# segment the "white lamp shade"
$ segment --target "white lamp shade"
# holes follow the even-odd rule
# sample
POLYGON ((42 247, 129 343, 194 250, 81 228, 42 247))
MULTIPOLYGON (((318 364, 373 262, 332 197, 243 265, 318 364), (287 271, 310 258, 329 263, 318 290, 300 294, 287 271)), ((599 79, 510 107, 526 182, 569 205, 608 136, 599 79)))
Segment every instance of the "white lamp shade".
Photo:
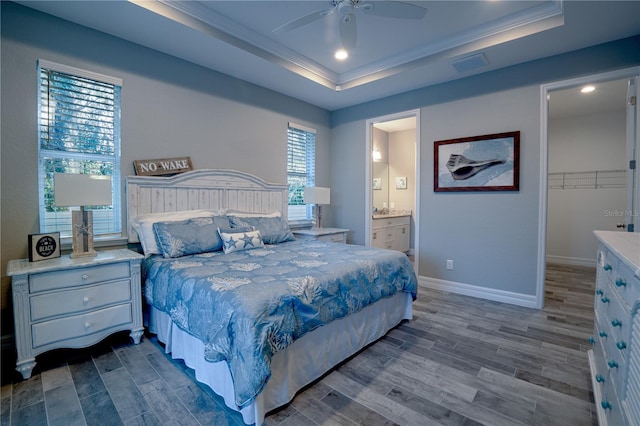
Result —
POLYGON ((59 207, 70 206, 97 206, 112 205, 112 195, 111 176, 107 176, 80 174, 70 174, 56 173, 54 176, 54 204, 59 207))
POLYGON ((326 205, 330 205, 330 188, 322 187, 304 187, 304 202, 307 204, 326 205))

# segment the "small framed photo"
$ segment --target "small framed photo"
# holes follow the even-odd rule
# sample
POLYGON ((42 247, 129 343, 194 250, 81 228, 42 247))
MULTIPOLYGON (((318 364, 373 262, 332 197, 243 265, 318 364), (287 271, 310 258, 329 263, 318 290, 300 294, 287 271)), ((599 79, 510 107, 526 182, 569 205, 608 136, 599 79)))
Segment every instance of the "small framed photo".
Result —
POLYGON ((31 262, 49 259, 53 258, 57 258, 61 256, 60 243, 60 232, 51 232, 53 233, 29 234, 28 239, 29 262, 31 262))
POLYGON ((396 185, 396 189, 407 189, 407 177, 396 177, 395 179, 396 185))

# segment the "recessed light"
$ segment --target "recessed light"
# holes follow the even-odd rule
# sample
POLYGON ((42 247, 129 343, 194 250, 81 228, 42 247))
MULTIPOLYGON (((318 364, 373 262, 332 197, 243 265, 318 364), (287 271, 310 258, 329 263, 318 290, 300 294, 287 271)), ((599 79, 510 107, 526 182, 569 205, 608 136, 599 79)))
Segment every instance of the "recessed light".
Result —
POLYGON ((585 86, 581 89, 581 93, 590 93, 594 91, 595 89, 595 87, 591 85, 587 85, 589 86, 585 86))
POLYGON ((340 49, 336 51, 334 57, 338 60, 344 60, 348 58, 348 52, 344 49, 340 49))

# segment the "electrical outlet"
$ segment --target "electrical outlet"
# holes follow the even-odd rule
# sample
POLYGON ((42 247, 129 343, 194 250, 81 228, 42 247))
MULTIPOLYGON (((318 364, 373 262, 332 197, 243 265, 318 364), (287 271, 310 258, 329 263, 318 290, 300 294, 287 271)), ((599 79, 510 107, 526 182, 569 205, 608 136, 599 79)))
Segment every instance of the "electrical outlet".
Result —
POLYGON ((453 260, 447 260, 446 263, 446 268, 449 270, 453 270, 453 260))

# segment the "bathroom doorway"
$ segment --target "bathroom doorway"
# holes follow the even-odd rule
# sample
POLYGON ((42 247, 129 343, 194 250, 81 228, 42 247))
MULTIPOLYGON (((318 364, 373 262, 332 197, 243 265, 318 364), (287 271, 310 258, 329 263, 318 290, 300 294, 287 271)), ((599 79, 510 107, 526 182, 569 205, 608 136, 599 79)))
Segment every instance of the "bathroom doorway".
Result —
POLYGON ((367 208, 365 223, 365 242, 367 246, 386 248, 405 252, 415 260, 414 265, 417 269, 419 210, 418 196, 419 192, 419 170, 417 166, 419 157, 419 109, 396 114, 374 118, 367 121, 367 142, 366 157, 367 193, 366 202, 367 208))

